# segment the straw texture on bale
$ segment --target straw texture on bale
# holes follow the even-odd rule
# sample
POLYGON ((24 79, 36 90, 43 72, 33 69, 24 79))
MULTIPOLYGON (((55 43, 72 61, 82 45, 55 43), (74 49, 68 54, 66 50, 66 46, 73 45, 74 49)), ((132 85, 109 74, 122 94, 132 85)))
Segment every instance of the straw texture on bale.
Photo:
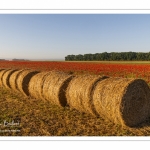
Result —
POLYGON ((18 91, 18 89, 16 81, 18 78, 19 74, 23 71, 25 70, 19 70, 14 72, 13 72, 9 79, 10 87, 12 90, 17 91, 18 91))
POLYGON ((70 82, 66 93, 68 105, 72 108, 74 108, 80 111, 92 114, 93 115, 97 115, 97 114, 93 105, 92 99, 92 95, 95 84, 99 81, 101 81, 107 78, 106 76, 87 75, 86 75, 79 75, 75 77, 74 77, 71 82, 70 82))
POLYGON ((6 88, 10 89, 10 84, 9 80, 11 75, 16 71, 18 70, 11 70, 13 69, 6 71, 3 75, 2 80, 3 84, 6 88))
MULTIPOLYGON (((1 80, 3 72, 5 69, 0 69, 0 80, 1 80)), ((0 81, 1 82, 1 81, 0 81)))
POLYGON ((17 80, 16 78, 16 82, 18 90, 19 91, 26 96, 29 96, 29 88, 28 90, 29 83, 31 78, 38 73, 40 72, 37 71, 29 70, 25 70, 20 73, 19 74, 17 80))
POLYGON ((55 71, 51 71, 51 72, 46 78, 44 82, 43 89, 43 93, 44 99, 48 100, 55 104, 59 106, 62 106, 63 107, 67 105, 66 92, 67 87, 69 83, 74 76, 66 74, 66 73, 55 71))
POLYGON ((102 117, 107 118, 115 123, 127 126, 135 126, 139 124, 149 117, 150 103, 150 94, 149 88, 147 84, 144 80, 140 79, 136 79, 116 78, 108 78, 108 79, 98 82, 94 90, 93 95, 93 103, 98 114, 102 117))
POLYGON ((5 73, 6 72, 11 69, 4 69, 0 71, 0 85, 2 88, 3 84, 3 79, 2 81, 3 77, 3 76, 5 73))
POLYGON ((46 78, 50 73, 51 72, 43 72, 39 73, 33 76, 30 81, 29 84, 29 92, 30 96, 38 99, 40 98, 43 99, 43 85, 46 78))
POLYGON ((1 67, 0 72, 3 70, 6 70, 2 68, 1 67))

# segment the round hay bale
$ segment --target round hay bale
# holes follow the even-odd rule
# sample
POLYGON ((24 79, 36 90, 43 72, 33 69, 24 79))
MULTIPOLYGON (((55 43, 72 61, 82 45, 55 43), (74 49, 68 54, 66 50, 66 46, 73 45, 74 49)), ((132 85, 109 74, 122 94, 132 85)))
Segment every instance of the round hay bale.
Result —
POLYGON ((2 68, 1 67, 0 72, 3 70, 6 70, 2 68))
POLYGON ((67 105, 66 92, 67 87, 69 83, 74 76, 66 74, 66 73, 55 71, 51 71, 49 75, 47 76, 46 77, 45 82, 44 80, 43 91, 43 95, 44 99, 48 100, 55 104, 59 106, 65 107, 67 105))
POLYGON ((11 69, 2 69, 0 72, 0 85, 2 88, 3 84, 3 79, 2 81, 3 76, 5 73, 6 72, 11 69))
POLYGON ((74 77, 69 84, 67 90, 66 94, 67 98, 67 101, 69 106, 78 110, 82 112, 84 112, 89 113, 93 115, 97 115, 95 109, 93 105, 92 99, 92 95, 94 87, 98 81, 99 81, 103 80, 109 77, 104 76, 88 75, 79 75, 75 77, 74 77))
POLYGON ((25 71, 23 70, 19 70, 14 72, 13 72, 9 79, 10 87, 12 90, 17 91, 18 91, 18 89, 16 81, 19 75, 22 71, 25 71))
POLYGON ((16 71, 18 70, 11 70, 13 69, 6 71, 3 75, 2 80, 3 84, 6 88, 10 89, 10 84, 9 79, 12 74, 16 71))
POLYGON ((136 79, 116 78, 108 78, 108 79, 98 82, 94 90, 93 95, 93 103, 98 114, 104 118, 106 118, 114 122, 115 123, 127 126, 135 126, 142 122, 147 118, 150 116, 149 112, 150 110, 150 92, 149 87, 145 81, 141 79, 136 79))
POLYGON ((0 80, 1 78, 2 73, 1 72, 7 69, 0 69, 0 80))
POLYGON ((33 76, 30 81, 29 84, 29 95, 32 97, 39 99, 39 98, 43 99, 43 84, 46 78, 50 73, 51 72, 43 72, 39 73, 33 76))
POLYGON ((23 70, 20 74, 19 72, 18 79, 17 77, 16 82, 18 90, 19 91, 25 95, 25 96, 29 96, 29 88, 28 90, 29 83, 31 78, 38 73, 40 73, 38 71, 28 70, 23 70))

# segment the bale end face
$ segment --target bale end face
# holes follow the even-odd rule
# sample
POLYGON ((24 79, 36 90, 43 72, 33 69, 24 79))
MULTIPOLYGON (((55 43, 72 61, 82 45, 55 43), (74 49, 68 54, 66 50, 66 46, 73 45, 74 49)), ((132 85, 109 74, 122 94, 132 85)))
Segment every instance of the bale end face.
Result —
POLYGON ((97 112, 101 117, 106 118, 112 121, 117 124, 121 124, 123 126, 129 126, 131 127, 136 126, 146 120, 150 115, 150 90, 147 84, 144 80, 138 79, 118 78, 109 78, 98 83, 94 91, 93 96, 94 105, 97 112))
POLYGON ((126 90, 122 99, 120 110, 123 120, 121 121, 125 122, 122 124, 124 124, 131 127, 135 126, 141 123, 147 119, 150 115, 150 91, 149 87, 145 81, 141 79, 137 79, 135 80, 129 84, 126 90))

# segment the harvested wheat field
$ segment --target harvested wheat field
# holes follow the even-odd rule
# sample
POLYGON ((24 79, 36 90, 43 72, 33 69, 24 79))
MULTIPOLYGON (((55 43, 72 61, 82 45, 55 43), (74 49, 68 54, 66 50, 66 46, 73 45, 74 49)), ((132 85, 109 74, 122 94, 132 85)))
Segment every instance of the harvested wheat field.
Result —
POLYGON ((19 91, 26 96, 29 96, 29 91, 28 86, 29 88, 29 83, 32 77, 38 73, 40 73, 38 71, 30 70, 25 70, 20 73, 19 74, 17 80, 16 78, 16 83, 19 91))
POLYGON ((93 94, 93 90, 95 86, 98 81, 101 81, 109 77, 104 76, 84 75, 77 75, 72 79, 67 88, 66 93, 68 105, 72 108, 77 109, 79 111, 89 113, 93 115, 97 115, 95 108, 93 104, 92 98, 93 94))
POLYGON ((18 94, 4 88, 0 88, 0 104, 1 102, 0 109, 1 110, 0 117, 0 122, 2 125, 5 119, 8 122, 12 122, 12 120, 19 123, 19 125, 13 126, 0 126, 0 135, 3 136, 60 136, 150 136, 150 117, 144 122, 137 126, 133 128, 127 127, 123 127, 105 119, 98 117, 98 118, 86 113, 82 113, 74 109, 67 107, 62 108, 54 104, 49 101, 44 101, 39 99, 35 99, 24 96, 20 93, 18 94))
POLYGON ((47 75, 43 84, 43 95, 44 99, 48 100, 55 104, 59 106, 63 106, 63 107, 67 105, 66 90, 70 81, 72 80, 73 76, 62 72, 55 71, 51 71, 51 72, 48 76, 47 75))
POLYGON ((102 75, 94 75, 69 72, 55 71, 37 71, 30 69, 17 69, 0 69, 0 82, 1 86, 0 91, 0 100, 1 104, 0 107, 1 111, 0 118, 0 134, 5 136, 10 135, 22 135, 26 136, 30 135, 55 136, 70 136, 68 135, 77 136, 77 135, 84 136, 84 135, 91 136, 104 136, 109 135, 118 136, 122 135, 129 136, 137 136, 150 135, 150 90, 148 85, 144 80, 131 78, 109 77, 102 75), (6 88, 12 89, 10 91, 6 88))
POLYGON ((93 95, 93 103, 98 114, 103 117, 109 119, 115 123, 130 126, 135 126, 144 121, 149 117, 150 117, 150 90, 147 84, 144 80, 140 79, 113 78, 109 78, 107 79, 97 83, 94 90, 93 95))
POLYGON ((18 70, 14 70, 13 69, 6 71, 3 75, 2 80, 3 86, 4 86, 9 89, 10 89, 10 82, 9 81, 10 77, 13 73, 17 71, 18 70))

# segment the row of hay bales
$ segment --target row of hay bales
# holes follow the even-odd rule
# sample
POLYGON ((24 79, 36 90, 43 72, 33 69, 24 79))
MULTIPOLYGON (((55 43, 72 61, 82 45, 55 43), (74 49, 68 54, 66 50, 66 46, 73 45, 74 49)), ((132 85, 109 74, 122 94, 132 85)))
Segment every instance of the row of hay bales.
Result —
POLYGON ((70 75, 62 72, 54 71, 44 72, 40 72, 28 69, 24 70, 0 69, 0 85, 13 90, 18 91, 24 94, 24 95, 39 99, 48 100, 57 105, 63 107, 67 105, 79 111, 89 113, 95 116, 100 116, 108 119, 118 124, 129 126, 135 126, 144 121, 150 116, 150 91, 149 87, 145 81, 141 79, 114 78, 109 78, 105 76, 91 75, 70 75))

